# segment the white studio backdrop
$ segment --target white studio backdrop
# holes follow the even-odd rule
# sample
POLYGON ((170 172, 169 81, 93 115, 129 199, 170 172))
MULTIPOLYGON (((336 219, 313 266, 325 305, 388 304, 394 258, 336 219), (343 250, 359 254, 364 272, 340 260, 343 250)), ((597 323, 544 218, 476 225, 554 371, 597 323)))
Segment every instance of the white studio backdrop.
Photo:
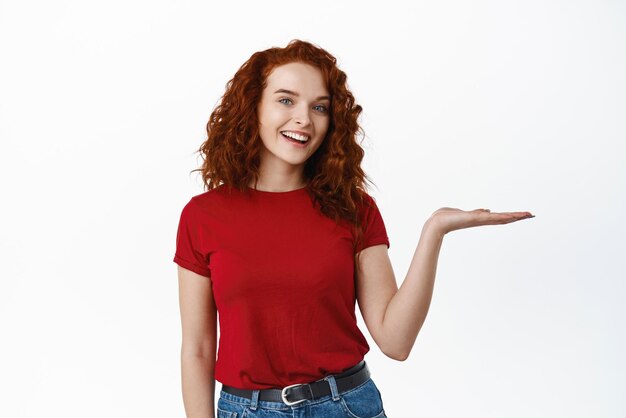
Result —
POLYGON ((189 197, 203 192, 199 176, 189 172, 201 162, 194 152, 204 139, 205 122, 237 68, 254 52, 299 38, 318 44, 336 56, 363 111, 365 170, 378 187, 371 190, 381 210, 391 241, 390 254, 399 286, 404 279, 424 222, 439 207, 533 212, 537 218, 510 224, 455 231, 444 238, 430 312, 409 358, 401 363, 385 357, 371 339, 359 314, 359 324, 372 348, 366 356, 389 418, 520 417, 616 418, 626 416, 625 238, 626 188, 626 3, 617 1, 551 1, 341 2, 57 1, 4 1, 0 1, 0 177, 2 194, 0 248, 0 416, 9 418, 62 417, 184 417, 180 381, 180 327, 176 265, 172 262, 178 217, 189 197))

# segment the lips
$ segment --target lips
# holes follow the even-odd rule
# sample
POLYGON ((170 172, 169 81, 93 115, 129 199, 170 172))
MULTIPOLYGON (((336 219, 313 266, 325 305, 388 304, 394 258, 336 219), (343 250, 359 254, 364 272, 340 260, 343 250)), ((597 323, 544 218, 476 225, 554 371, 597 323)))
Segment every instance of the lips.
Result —
POLYGON ((299 148, 303 148, 307 147, 309 141, 305 142, 301 142, 286 135, 282 133, 281 134, 282 138, 289 143, 294 146, 299 148))
POLYGON ((306 145, 307 142, 308 144, 309 139, 308 137, 294 134, 290 132, 281 132, 281 135, 287 140, 295 144, 306 145))
POLYGON ((311 136, 309 134, 302 132, 298 131, 294 131, 284 130, 286 131, 281 131, 281 134, 292 139, 294 139, 302 143, 308 142, 311 136))

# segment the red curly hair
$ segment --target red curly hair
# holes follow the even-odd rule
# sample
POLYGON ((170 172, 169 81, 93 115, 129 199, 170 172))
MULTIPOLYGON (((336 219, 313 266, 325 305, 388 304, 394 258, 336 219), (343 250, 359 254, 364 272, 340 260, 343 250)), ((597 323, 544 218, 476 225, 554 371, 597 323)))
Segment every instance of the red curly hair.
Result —
POLYGON ((198 150, 203 159, 202 167, 192 171, 201 171, 205 189, 211 190, 223 184, 231 186, 244 193, 248 192, 248 185, 259 178, 260 155, 263 145, 260 137, 257 110, 267 78, 275 67, 292 62, 308 63, 320 70, 331 98, 329 127, 325 137, 319 148, 305 163, 304 173, 308 191, 321 213, 338 223, 347 222, 354 226, 353 233, 355 250, 362 236, 362 220, 365 186, 365 181, 372 183, 361 167, 364 151, 357 141, 357 135, 364 133, 357 121, 362 109, 348 88, 346 74, 336 66, 337 59, 322 48, 305 41, 294 39, 284 48, 275 47, 254 53, 239 69, 234 76, 226 85, 226 91, 210 116, 206 129, 208 137, 198 150))

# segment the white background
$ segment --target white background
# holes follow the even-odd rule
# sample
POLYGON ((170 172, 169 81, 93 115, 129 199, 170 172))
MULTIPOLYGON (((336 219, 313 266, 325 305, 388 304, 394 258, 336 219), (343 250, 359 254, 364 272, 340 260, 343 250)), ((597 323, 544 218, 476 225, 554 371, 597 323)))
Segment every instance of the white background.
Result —
POLYGON ((372 349, 366 356, 389 417, 569 417, 626 417, 625 237, 626 189, 626 3, 617 1, 543 1, 333 2, 65 1, 0 1, 1 268, 0 297, 0 417, 184 417, 180 381, 180 325, 176 265, 172 262, 179 212, 191 196, 204 192, 198 175, 189 173, 201 163, 195 151, 204 139, 206 120, 236 70, 254 51, 286 45, 293 37, 315 42, 336 56, 363 111, 361 122, 366 133, 364 168, 377 187, 371 190, 382 212, 391 242, 390 254, 399 286, 404 279, 424 222, 439 207, 532 212, 537 217, 508 225, 489 226, 452 232, 444 238, 431 309, 409 358, 401 363, 383 356, 358 317, 372 349))

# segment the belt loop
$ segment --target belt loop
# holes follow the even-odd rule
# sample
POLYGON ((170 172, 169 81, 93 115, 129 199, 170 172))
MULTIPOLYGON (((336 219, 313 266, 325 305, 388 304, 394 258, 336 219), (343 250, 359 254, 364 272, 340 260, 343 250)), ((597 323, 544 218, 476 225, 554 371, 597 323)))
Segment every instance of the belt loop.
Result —
POLYGON ((339 392, 337 388, 337 386, 335 378, 333 375, 329 375, 324 378, 329 384, 330 385, 332 397, 333 401, 336 401, 340 399, 339 392))
POLYGON ((251 402, 250 409, 254 411, 257 409, 260 390, 253 390, 252 393, 251 398, 251 402))

